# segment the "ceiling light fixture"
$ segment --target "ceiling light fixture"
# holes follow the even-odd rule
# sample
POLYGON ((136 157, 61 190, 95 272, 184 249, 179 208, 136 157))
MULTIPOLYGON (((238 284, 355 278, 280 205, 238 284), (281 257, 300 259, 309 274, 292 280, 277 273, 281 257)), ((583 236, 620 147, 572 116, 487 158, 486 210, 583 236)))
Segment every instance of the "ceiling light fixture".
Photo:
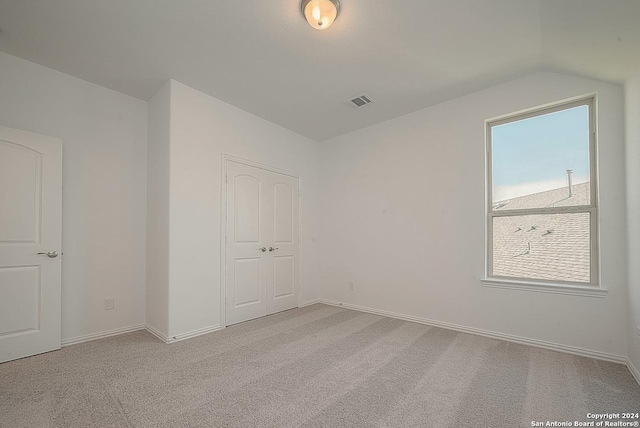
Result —
POLYGON ((302 0, 301 7, 303 13, 309 25, 315 29, 323 30, 331 26, 338 15, 339 11, 339 0, 302 0))

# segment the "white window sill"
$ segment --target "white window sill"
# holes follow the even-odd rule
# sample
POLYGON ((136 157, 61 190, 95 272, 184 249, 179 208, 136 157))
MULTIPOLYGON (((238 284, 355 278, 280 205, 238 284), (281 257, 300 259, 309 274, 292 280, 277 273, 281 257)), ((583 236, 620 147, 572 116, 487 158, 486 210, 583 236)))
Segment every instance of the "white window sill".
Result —
POLYGON ((543 282, 496 279, 481 279, 482 286, 493 288, 499 288, 548 293, 573 295, 604 298, 609 290, 598 287, 560 284, 547 283, 543 282))

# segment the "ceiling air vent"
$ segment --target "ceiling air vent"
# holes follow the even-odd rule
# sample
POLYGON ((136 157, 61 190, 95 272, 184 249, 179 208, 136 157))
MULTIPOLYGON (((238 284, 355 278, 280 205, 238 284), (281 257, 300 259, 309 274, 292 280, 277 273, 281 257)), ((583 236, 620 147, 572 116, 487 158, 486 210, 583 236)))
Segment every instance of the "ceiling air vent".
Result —
POLYGON ((363 107, 371 103, 373 103, 371 99, 368 95, 364 94, 363 94, 359 96, 350 100, 349 103, 352 107, 358 108, 363 107))

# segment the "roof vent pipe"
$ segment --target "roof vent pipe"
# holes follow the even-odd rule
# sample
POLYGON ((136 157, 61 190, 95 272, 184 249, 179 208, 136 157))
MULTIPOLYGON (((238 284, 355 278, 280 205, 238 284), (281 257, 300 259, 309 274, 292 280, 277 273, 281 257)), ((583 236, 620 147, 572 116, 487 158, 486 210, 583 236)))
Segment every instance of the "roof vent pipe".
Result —
POLYGON ((573 171, 572 169, 568 169, 566 170, 567 174, 568 184, 569 196, 573 196, 574 194, 572 182, 572 175, 573 171))

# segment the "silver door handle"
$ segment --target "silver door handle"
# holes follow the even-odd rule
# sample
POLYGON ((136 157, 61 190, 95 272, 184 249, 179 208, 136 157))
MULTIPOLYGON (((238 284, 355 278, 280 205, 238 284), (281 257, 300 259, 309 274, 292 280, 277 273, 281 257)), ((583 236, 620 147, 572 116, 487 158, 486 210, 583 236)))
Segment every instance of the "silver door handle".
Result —
POLYGON ((274 251, 279 249, 277 248, 269 247, 269 252, 273 252, 274 251))
POLYGON ((51 251, 47 252, 40 252, 36 254, 39 255, 45 255, 50 258, 55 258, 59 255, 58 254, 56 251, 51 251))
POLYGON ((266 247, 263 247, 259 248, 260 251, 264 253, 265 251, 266 253, 267 249, 266 247))

